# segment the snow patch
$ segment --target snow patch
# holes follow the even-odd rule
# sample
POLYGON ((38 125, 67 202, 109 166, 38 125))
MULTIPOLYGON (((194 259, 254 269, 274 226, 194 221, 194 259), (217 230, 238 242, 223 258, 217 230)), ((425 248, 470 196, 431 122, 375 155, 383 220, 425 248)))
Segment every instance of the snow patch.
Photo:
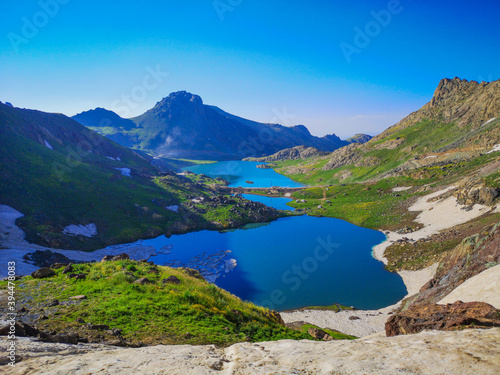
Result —
POLYGON ((45 146, 50 149, 53 150, 53 148, 48 141, 44 140, 45 146))
POLYGON ((395 187, 391 190, 394 192, 399 192, 408 190, 412 188, 412 186, 409 186, 405 187, 395 187))
POLYGON ((488 154, 491 153, 500 151, 500 144, 496 144, 492 149, 492 150, 489 151, 488 154))
POLYGON ((167 206, 166 209, 167 209, 174 212, 178 213, 179 211, 179 206, 177 205, 170 205, 172 206, 167 206))
POLYGON ((92 224, 82 225, 70 225, 65 227, 62 234, 66 234, 71 236, 82 235, 80 236, 91 237, 97 235, 97 229, 95 223, 90 223, 92 224))
POLYGON ((425 159, 436 158, 437 158, 437 155, 432 155, 425 157, 425 159))
POLYGON ((495 117, 493 118, 492 118, 484 123, 482 126, 484 126, 493 121, 497 118, 495 117))
POLYGON ((115 168, 115 169, 120 171, 122 175, 127 177, 131 177, 131 169, 129 168, 115 168))

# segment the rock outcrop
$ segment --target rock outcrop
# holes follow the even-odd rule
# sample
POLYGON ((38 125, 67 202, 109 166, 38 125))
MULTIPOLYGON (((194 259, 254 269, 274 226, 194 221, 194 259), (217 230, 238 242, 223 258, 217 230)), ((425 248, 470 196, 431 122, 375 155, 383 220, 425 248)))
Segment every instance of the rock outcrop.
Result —
POLYGON ((250 160, 261 162, 269 162, 289 160, 302 160, 307 158, 324 156, 329 154, 329 152, 321 151, 313 147, 300 146, 296 146, 296 147, 284 149, 272 155, 259 158, 252 159, 250 160))
POLYGON ((488 228, 483 229, 480 234, 475 235, 465 239, 442 260, 434 277, 422 288, 418 294, 410 298, 403 305, 403 309, 422 304, 437 303, 465 281, 487 269, 500 263, 500 223, 488 228))
MULTIPOLYGON (((110 346, 85 344, 67 345, 52 343, 45 344, 22 338, 17 343, 18 354, 22 357, 15 367, 4 366, 2 370, 5 375, 32 374, 74 374, 105 373, 109 375, 132 373, 180 375, 231 374, 253 375, 277 373, 284 374, 397 374, 497 375, 500 367, 500 328, 485 330, 467 330, 456 332, 445 332, 435 331, 403 336, 383 337, 379 335, 352 341, 317 342, 305 340, 299 341, 286 340, 256 343, 241 343, 225 348, 211 346, 158 346, 138 348, 119 348, 110 346)), ((2 339, 0 346, 2 352, 6 352, 8 341, 2 339)))
POLYGON ((488 328, 493 326, 500 327, 500 311, 487 303, 481 302, 470 302, 466 303, 458 301, 452 304, 442 305, 433 304, 417 305, 391 316, 385 324, 385 330, 388 337, 399 335, 418 333, 424 330, 439 330, 448 331, 472 327, 473 328, 488 328))

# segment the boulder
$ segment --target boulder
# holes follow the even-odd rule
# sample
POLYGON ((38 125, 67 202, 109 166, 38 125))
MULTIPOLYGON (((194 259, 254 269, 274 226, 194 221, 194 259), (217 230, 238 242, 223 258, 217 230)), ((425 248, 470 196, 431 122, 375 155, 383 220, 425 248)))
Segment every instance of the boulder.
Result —
POLYGON ((77 280, 85 280, 86 276, 86 274, 84 273, 80 273, 76 274, 72 273, 68 275, 68 278, 73 278, 77 280))
POLYGON ((165 283, 180 284, 180 279, 175 276, 170 276, 167 278, 162 280, 162 283, 165 283))
POLYGON ((62 274, 65 274, 73 272, 73 266, 74 265, 70 264, 69 265, 68 264, 62 272, 62 274))
POLYGON ((485 187, 479 190, 479 201, 483 202, 484 204, 489 205, 493 204, 493 202, 499 195, 500 197, 500 189, 498 189, 490 187, 485 187))
POLYGON ((333 339, 331 336, 324 331, 318 328, 316 328, 312 327, 308 329, 308 334, 312 336, 314 338, 319 340, 328 341, 332 341, 333 339))
POLYGON ((386 334, 388 337, 405 334, 412 334, 420 332, 424 330, 442 330, 447 331, 466 328, 484 328, 496 326, 500 326, 500 311, 487 303, 481 302, 471 302, 465 303, 458 301, 452 304, 443 305, 433 304, 425 304, 412 306, 408 309, 393 315, 389 318, 385 325, 386 334))
POLYGON ((203 276, 201 275, 199 271, 194 269, 182 267, 177 268, 182 271, 188 275, 192 277, 204 280, 203 276))
POLYGON ((125 260, 129 260, 130 258, 129 254, 123 253, 112 257, 111 261, 125 260))
POLYGON ((133 283, 136 284, 144 285, 145 284, 150 284, 151 282, 148 278, 142 277, 144 278, 140 278, 134 281, 133 283))
POLYGON ((34 278, 43 278, 50 277, 55 275, 55 272, 49 268, 48 267, 44 267, 42 268, 41 268, 32 273, 31 276, 34 278))
POLYGON ((80 300, 87 299, 87 296, 83 295, 75 295, 77 296, 72 296, 68 298, 71 300, 80 300))
MULTIPOLYGON (((16 322, 14 326, 15 334, 16 336, 23 337, 35 337, 39 335, 40 331, 28 324, 21 322, 16 322)), ((6 336, 10 334, 11 332, 11 325, 9 324, 5 325, 0 328, 0 336, 6 336)))

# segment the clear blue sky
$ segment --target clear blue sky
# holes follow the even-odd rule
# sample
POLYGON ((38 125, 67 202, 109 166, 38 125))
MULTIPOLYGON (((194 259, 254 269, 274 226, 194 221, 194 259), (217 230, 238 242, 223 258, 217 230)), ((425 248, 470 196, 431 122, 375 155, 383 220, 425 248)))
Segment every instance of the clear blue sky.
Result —
POLYGON ((316 136, 332 132, 346 138, 358 132, 376 134, 427 102, 441 78, 457 76, 471 80, 495 80, 500 78, 500 2, 496 0, 460 1, 401 0, 397 6, 397 1, 281 0, 158 0, 128 1, 60 0, 59 10, 53 6, 55 0, 37 1, 1 0, 0 5, 0 101, 11 101, 16 106, 72 115, 98 106, 110 109, 121 108, 121 114, 130 117, 141 114, 171 92, 185 90, 200 95, 206 104, 216 105, 231 113, 258 121, 306 125, 316 136), (149 77, 148 68, 163 71, 158 78, 149 77), (356 30, 369 31, 368 40, 358 36, 356 30), (353 47, 347 58, 340 45, 353 47), (125 105, 123 95, 131 95, 132 99, 125 105), (376 22, 372 10, 383 17, 376 22))

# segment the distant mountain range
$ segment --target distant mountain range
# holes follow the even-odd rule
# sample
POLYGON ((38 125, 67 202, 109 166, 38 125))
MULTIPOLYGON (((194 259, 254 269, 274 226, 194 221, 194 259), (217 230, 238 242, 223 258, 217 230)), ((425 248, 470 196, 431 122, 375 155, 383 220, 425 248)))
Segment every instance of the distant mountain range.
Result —
POLYGON ((167 158, 209 159, 218 160, 239 159, 247 157, 259 157, 272 154, 284 149, 299 146, 314 147, 321 151, 333 151, 353 142, 365 142, 372 137, 365 135, 358 135, 347 141, 342 140, 334 134, 318 137, 312 135, 304 125, 298 125, 289 127, 276 124, 265 124, 245 119, 228 113, 217 107, 205 105, 200 97, 184 91, 171 94, 156 104, 154 108, 135 118, 123 119, 114 112, 99 108, 77 114, 73 119, 122 145, 146 151, 156 156, 167 158))

